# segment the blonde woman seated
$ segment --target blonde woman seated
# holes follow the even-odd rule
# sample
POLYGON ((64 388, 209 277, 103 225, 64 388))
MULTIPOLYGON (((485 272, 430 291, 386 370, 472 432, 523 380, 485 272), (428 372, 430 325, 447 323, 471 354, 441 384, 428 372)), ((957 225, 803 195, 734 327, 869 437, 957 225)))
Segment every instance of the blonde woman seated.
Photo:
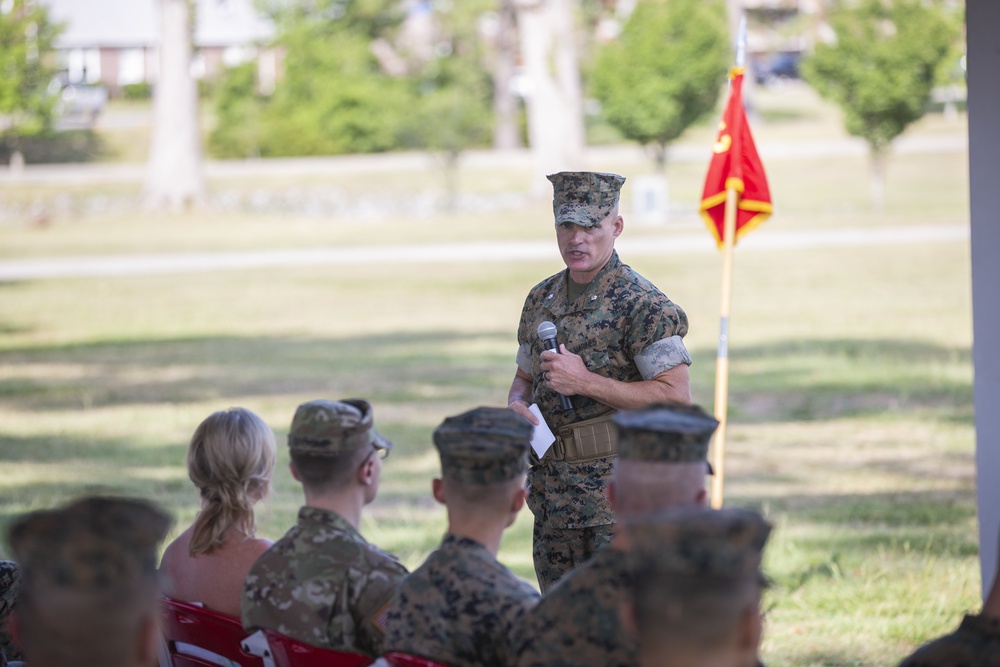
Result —
POLYGON ((215 611, 238 617, 244 581, 251 566, 273 543, 269 540, 256 538, 254 505, 265 497, 270 487, 275 463, 276 449, 274 434, 258 415, 244 408, 232 408, 211 415, 202 422, 193 435, 188 452, 188 475, 200 492, 203 507, 193 523, 166 548, 160 566, 164 581, 163 592, 169 597, 184 601, 198 602, 215 611))

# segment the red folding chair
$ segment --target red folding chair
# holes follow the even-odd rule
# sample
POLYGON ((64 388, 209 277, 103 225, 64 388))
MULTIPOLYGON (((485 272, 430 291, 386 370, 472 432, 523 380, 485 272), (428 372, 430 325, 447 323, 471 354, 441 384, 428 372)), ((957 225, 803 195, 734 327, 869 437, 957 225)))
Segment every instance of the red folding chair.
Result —
POLYGON ((239 619, 194 604, 163 597, 160 604, 161 620, 161 630, 164 636, 167 656, 163 660, 171 667, 265 667, 264 660, 242 650, 241 641, 248 633, 244 630, 239 619))
POLYGON ((440 663, 421 657, 398 652, 388 652, 383 657, 386 662, 392 667, 449 667, 440 663))
POLYGON ((263 632, 270 648, 275 667, 366 667, 374 662, 372 658, 358 654, 316 647, 266 628, 263 632))

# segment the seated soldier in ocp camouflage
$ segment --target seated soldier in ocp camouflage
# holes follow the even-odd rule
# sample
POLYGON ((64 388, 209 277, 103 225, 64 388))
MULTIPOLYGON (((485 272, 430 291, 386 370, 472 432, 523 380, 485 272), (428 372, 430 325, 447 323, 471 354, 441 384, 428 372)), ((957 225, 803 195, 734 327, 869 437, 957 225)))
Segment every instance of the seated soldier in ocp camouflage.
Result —
POLYGON ((375 499, 379 485, 383 461, 393 444, 374 429, 371 405, 361 398, 339 401, 317 400, 298 406, 288 436, 292 476, 303 484, 306 503, 299 511, 297 524, 255 562, 247 576, 242 603, 242 622, 247 631, 270 629, 311 645, 375 657, 382 653, 385 611, 400 580, 407 572, 397 559, 367 542, 358 531, 363 507, 375 499))

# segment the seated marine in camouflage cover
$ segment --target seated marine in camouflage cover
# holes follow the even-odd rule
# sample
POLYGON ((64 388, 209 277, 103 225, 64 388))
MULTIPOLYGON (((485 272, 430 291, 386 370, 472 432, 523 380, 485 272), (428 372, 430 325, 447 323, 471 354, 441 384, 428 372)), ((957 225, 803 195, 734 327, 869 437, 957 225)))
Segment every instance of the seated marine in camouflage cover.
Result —
POLYGON ((513 523, 526 498, 525 482, 532 425, 511 410, 492 408, 479 408, 445 420, 434 433, 434 442, 440 454, 442 477, 433 481, 433 496, 447 507, 449 528, 440 547, 428 557, 425 563, 405 579, 388 611, 385 650, 419 656, 453 667, 503 667, 511 663, 510 640, 513 627, 538 600, 538 593, 496 559, 503 531, 513 523))
MULTIPOLYGON (((630 667, 637 663, 636 645, 621 626, 619 610, 631 585, 626 559, 629 546, 627 532, 617 526, 611 544, 599 549, 592 558, 563 577, 545 596, 539 605, 527 614, 515 637, 516 665, 523 667, 630 667)), ((706 457, 710 440, 719 422, 696 406, 680 404, 659 404, 640 409, 619 411, 610 417, 617 436, 619 452, 608 488, 610 500, 620 520, 627 520, 666 508, 704 506, 706 497, 705 478, 708 467, 706 457)))
POLYGON ((171 522, 169 516, 151 503, 133 498, 86 497, 57 509, 36 511, 17 520, 9 528, 7 541, 21 569, 17 604, 10 618, 10 632, 23 649, 24 660, 33 667, 147 667, 155 663, 160 640, 158 617, 159 583, 156 570, 157 546, 164 538, 171 522))
POLYGON ((711 510, 693 510, 689 508, 669 511, 629 523, 627 527, 631 542, 629 557, 632 583, 623 615, 626 627, 637 638, 639 667, 755 667, 762 630, 760 603, 765 580, 761 571, 762 554, 772 527, 756 511, 739 509, 711 510))

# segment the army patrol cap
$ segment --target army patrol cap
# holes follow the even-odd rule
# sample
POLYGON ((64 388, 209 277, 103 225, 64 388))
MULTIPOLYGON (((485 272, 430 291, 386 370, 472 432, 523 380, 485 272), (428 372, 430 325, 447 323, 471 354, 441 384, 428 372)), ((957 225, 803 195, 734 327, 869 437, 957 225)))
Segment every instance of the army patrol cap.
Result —
POLYGON ((317 400, 301 404, 294 415, 288 437, 289 451, 318 455, 334 455, 356 451, 370 444, 378 449, 392 449, 393 443, 377 432, 373 426, 373 412, 370 404, 365 399, 346 399, 339 401, 317 400))
POLYGON ((138 499, 94 496, 78 500, 63 508, 37 511, 24 516, 14 522, 8 531, 8 542, 22 569, 23 587, 35 592, 61 590, 73 593, 90 594, 132 588, 144 582, 153 584, 156 579, 157 546, 164 538, 172 522, 169 516, 152 503, 138 499))
POLYGON ((458 482, 483 485, 508 481, 527 471, 529 446, 533 431, 532 425, 524 418, 508 409, 480 407, 456 416, 449 417, 434 431, 433 439, 440 456, 443 477, 458 482))
POLYGON ((626 410, 615 413, 611 419, 618 431, 619 441, 619 455, 621 459, 651 462, 678 463, 692 463, 706 460, 710 441, 718 425, 718 421, 698 406, 675 403, 664 403, 633 410, 626 410))
POLYGON ((745 509, 722 509, 689 508, 671 510, 627 523, 632 546, 630 557, 635 572, 645 577, 660 575, 683 577, 714 577, 734 579, 760 578, 760 570, 764 548, 771 531, 771 525, 756 511, 745 509))
POLYGON ((618 203, 620 190, 625 181, 624 177, 613 173, 593 172, 561 172, 546 176, 553 183, 553 208, 556 225, 566 222, 586 227, 596 227, 607 217, 618 203))

